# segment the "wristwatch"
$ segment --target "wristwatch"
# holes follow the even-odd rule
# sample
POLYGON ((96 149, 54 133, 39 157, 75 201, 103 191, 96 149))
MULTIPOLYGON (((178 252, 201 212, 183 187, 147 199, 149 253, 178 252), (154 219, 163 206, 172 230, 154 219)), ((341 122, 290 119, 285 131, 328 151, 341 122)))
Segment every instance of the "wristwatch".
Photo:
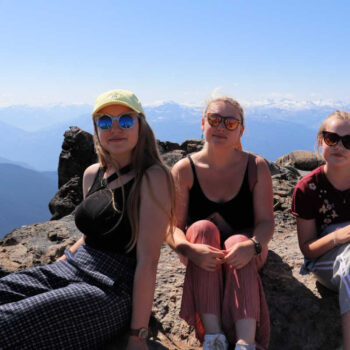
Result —
POLYGON ((256 254, 257 255, 259 255, 261 253, 262 249, 262 247, 260 243, 257 239, 252 237, 252 238, 249 239, 253 241, 256 254))
POLYGON ((136 336, 141 340, 146 341, 148 338, 149 332, 147 328, 143 327, 142 328, 136 329, 130 329, 129 331, 129 335, 132 336, 136 336))

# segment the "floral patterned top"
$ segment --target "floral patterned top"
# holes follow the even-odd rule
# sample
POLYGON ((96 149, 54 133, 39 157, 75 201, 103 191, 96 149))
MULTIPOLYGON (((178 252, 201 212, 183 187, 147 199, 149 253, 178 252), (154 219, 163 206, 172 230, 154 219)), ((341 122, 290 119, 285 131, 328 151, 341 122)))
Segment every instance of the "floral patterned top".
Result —
POLYGON ((303 219, 316 219, 317 235, 321 236, 322 232, 330 225, 350 221, 350 189, 342 191, 336 189, 329 181, 324 172, 324 165, 314 170, 300 180, 294 190, 292 201, 292 214, 303 219))

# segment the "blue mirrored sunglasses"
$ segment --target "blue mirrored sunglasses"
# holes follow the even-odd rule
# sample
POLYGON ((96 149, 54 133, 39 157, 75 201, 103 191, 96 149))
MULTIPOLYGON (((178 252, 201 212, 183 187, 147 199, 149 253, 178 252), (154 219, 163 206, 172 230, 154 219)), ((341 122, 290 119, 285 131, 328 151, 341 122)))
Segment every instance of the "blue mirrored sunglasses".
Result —
POLYGON ((96 117, 95 120, 96 126, 103 130, 107 130, 111 128, 113 123, 113 121, 118 121, 119 126, 123 129, 128 129, 132 128, 135 124, 136 120, 136 117, 139 115, 136 113, 124 113, 118 116, 112 116, 108 114, 104 114, 96 117))

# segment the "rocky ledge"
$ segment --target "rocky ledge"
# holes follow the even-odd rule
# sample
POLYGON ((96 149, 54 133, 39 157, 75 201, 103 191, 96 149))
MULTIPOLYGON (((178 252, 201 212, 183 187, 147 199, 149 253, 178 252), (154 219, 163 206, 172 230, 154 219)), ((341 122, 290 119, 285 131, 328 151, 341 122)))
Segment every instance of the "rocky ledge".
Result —
MULTIPOLYGON (((332 349, 339 347, 341 340, 341 329, 337 296, 316 283, 315 279, 310 275, 304 276, 298 275, 302 259, 298 244, 294 217, 290 213, 291 194, 296 183, 304 171, 309 171, 323 163, 322 157, 312 152, 296 151, 274 162, 267 162, 273 178, 275 219, 276 225, 274 237, 269 246, 268 261, 260 273, 269 307, 271 323, 271 333, 270 350, 301 349, 305 350, 332 349)), ((17 228, 0 240, 0 277, 16 270, 53 262, 58 257, 62 255, 64 248, 74 243, 81 235, 74 223, 74 208, 82 200, 81 179, 85 167, 97 160, 93 151, 91 135, 73 126, 65 135, 65 142, 61 153, 59 167, 60 189, 50 203, 50 207, 54 220, 17 228)), ((200 349, 200 345, 194 337, 193 330, 178 317, 181 301, 181 294, 185 269, 174 252, 168 246, 163 245, 158 269, 156 289, 153 308, 152 328, 157 335, 150 343, 150 349, 200 349)), ((199 149, 202 145, 201 140, 189 140, 180 145, 168 142, 158 143, 164 161, 170 166, 186 155, 199 149)), ((123 340, 112 341, 105 349, 123 349, 123 340)))

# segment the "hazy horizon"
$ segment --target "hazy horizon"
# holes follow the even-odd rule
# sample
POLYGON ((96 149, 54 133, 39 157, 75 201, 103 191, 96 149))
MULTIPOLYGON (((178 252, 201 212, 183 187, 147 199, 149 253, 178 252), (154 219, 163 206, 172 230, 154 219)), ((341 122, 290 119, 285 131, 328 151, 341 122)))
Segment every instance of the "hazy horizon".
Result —
POLYGON ((95 1, 44 0, 20 1, 0 1, 0 12, 4 14, 0 23, 1 57, 0 106, 23 105, 40 106, 82 104, 92 105, 100 93, 115 88, 123 88, 135 92, 143 104, 147 105, 172 100, 182 104, 199 105, 213 92, 219 92, 233 97, 242 103, 280 98, 298 101, 343 101, 350 104, 348 60, 350 49, 346 44, 350 35, 348 16, 350 12, 350 2, 345 0, 274 1, 266 0, 255 2, 240 0, 223 0, 219 2, 204 0, 200 2, 183 0, 174 2, 133 0, 126 2, 110 0, 101 0, 97 6, 95 1))

